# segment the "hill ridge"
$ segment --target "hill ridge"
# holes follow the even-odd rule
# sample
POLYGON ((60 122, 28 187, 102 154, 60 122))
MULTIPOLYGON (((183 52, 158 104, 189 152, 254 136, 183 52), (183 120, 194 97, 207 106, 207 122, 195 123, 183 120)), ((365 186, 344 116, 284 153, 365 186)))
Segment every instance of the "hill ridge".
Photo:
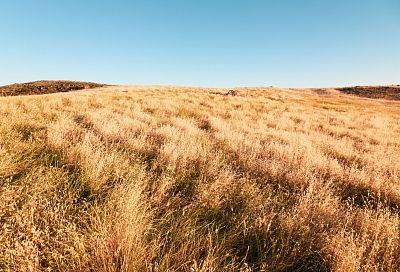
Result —
POLYGON ((61 80, 39 80, 37 81, 28 82, 24 83, 18 83, 2 86, 0 86, 0 96, 8 96, 29 95, 48 94, 53 93, 73 91, 77 90, 94 88, 108 86, 105 84, 90 82, 77 81, 61 80))

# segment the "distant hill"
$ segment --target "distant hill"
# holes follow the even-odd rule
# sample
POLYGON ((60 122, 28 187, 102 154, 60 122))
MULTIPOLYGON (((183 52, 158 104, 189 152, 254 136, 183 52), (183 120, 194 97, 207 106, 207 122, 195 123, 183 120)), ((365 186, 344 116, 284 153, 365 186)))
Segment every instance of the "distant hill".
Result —
POLYGON ((62 81, 45 80, 41 81, 37 81, 25 83, 20 83, 3 86, 0 86, 0 96, 7 96, 28 95, 47 94, 61 92, 65 92, 84 89, 88 89, 106 86, 106 84, 101 84, 90 82, 68 81, 62 81))
MULTIPOLYGON (((0 96, 36 95, 41 94, 46 94, 79 90, 84 89, 89 89, 102 87, 110 85, 89 82, 54 80, 42 80, 33 82, 12 84, 10 85, 0 86, 0 96)), ((355 86, 335 88, 333 89, 342 93, 362 97, 377 99, 400 100, 400 85, 391 85, 389 86, 355 86)), ((330 89, 321 88, 323 89, 314 89, 315 91, 323 93, 330 89)))
POLYGON ((370 98, 376 98, 392 100, 400 100, 400 85, 394 85, 390 86, 358 86, 350 87, 336 88, 341 92, 347 94, 353 95, 370 98))

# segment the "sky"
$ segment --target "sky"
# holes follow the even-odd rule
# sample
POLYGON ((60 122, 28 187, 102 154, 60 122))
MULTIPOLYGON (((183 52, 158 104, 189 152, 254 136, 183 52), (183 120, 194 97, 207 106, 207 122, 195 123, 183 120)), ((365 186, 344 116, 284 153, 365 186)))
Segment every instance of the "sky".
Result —
POLYGON ((45 79, 60 79, 90 81, 118 84, 160 84, 222 87, 253 86, 312 87, 378 84, 400 84, 400 0, 165 0, 107 0, 0 0, 0 85, 45 79))

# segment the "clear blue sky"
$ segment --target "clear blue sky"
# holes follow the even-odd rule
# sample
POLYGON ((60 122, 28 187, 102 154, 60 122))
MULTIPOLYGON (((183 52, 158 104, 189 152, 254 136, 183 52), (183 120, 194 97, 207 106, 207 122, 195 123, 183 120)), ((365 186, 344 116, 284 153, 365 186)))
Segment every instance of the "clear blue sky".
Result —
POLYGON ((215 86, 256 86, 264 85, 287 86, 322 86, 400 83, 400 0, 184 0, 125 0, 0 0, 0 84, 46 79, 66 79, 128 84, 165 84, 215 86))

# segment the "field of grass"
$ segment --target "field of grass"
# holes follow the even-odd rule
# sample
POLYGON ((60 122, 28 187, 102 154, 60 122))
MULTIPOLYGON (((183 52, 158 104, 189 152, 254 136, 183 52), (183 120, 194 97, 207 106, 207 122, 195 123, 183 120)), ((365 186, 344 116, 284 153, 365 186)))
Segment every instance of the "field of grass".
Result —
POLYGON ((228 90, 168 87, 117 87, 34 96, 0 97, 0 271, 400 271, 400 101, 367 99, 330 92, 265 88, 238 88, 236 96, 220 95, 228 90))

